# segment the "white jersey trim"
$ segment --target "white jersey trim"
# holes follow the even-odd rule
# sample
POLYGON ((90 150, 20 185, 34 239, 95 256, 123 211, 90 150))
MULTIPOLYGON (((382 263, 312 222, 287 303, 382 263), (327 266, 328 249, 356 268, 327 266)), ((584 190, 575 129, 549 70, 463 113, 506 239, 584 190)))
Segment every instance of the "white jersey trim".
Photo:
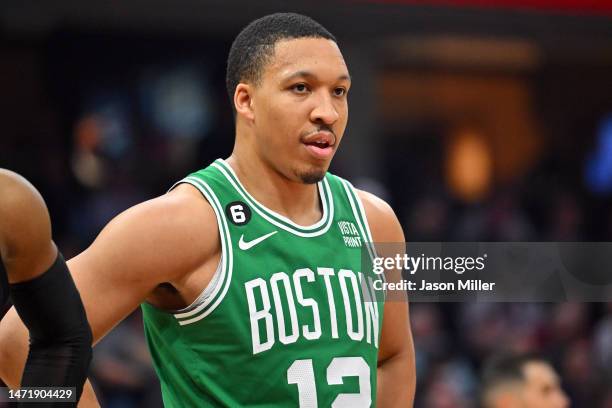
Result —
POLYGON ((187 325, 193 323, 202 319, 209 315, 221 302, 227 293, 231 281, 233 266, 233 256, 229 230, 220 202, 213 191, 207 183, 195 177, 190 176, 174 184, 171 189, 181 183, 187 183, 198 189, 203 196, 211 205, 214 210, 220 237, 221 247, 221 254, 220 265, 209 283, 196 300, 190 306, 175 313, 174 316, 180 325, 187 325))
MULTIPOLYGON (((319 183, 319 195, 321 198, 321 204, 323 208, 323 217, 316 224, 309 227, 304 227, 294 223, 287 219, 295 228, 281 223, 276 220, 266 213, 271 211, 257 202, 246 190, 241 189, 227 172, 224 166, 215 163, 211 164, 222 173, 234 188, 252 208, 263 218, 270 223, 295 235, 306 238, 319 236, 325 234, 329 229, 332 223, 334 216, 333 196, 327 180, 325 178, 322 183, 319 183), (320 226, 324 222, 328 222, 322 229, 312 232, 306 232, 300 231, 296 228, 303 229, 312 229, 320 226), (325 196, 330 201, 327 203, 325 196), (265 208, 265 211, 259 208, 261 207, 265 208), (325 193, 321 190, 325 188, 325 193)), ((274 216, 286 218, 277 214, 274 216)))
POLYGON ((346 180, 342 179, 342 183, 346 193, 359 229, 372 261, 377 256, 370 230, 366 214, 360 199, 351 183, 346 180))
MULTIPOLYGON (((361 200, 355 188, 349 181, 342 179, 342 183, 347 195, 357 223, 358 223, 358 227, 364 239, 367 250, 371 260, 374 261, 378 256, 371 233, 366 213, 361 200)), ((376 299, 376 297, 372 290, 369 283, 364 285, 367 289, 367 294, 370 299, 376 299)), ((384 283, 386 282, 386 278, 384 274, 379 275, 384 283)), ((382 332, 383 331, 379 331, 379 338, 382 332)), ((368 277, 364 277, 364 279, 371 279, 368 277)), ((378 315, 378 308, 376 308, 376 312, 378 315)), ((386 298, 386 293, 384 293, 384 297, 386 298)))
MULTIPOLYGON (((311 230, 316 229, 323 225, 327 221, 328 211, 328 205, 326 195, 326 191, 323 190, 322 182, 318 182, 317 184, 323 212, 322 217, 314 224, 307 226, 300 225, 294 222, 290 219, 268 208, 253 197, 244 186, 231 166, 224 159, 217 159, 223 165, 222 167, 228 171, 232 176, 233 180, 235 180, 240 188, 240 191, 245 193, 252 202, 260 207, 261 209, 292 227, 301 230, 311 230)), ((220 168, 219 164, 213 162, 213 166, 220 168)))
POLYGON ((171 313, 177 315, 192 311, 194 309, 207 301, 209 304, 211 296, 214 292, 217 286, 221 284, 221 278, 223 270, 223 255, 221 255, 220 259, 214 274, 211 280, 198 297, 189 305, 183 308, 171 311, 171 313))

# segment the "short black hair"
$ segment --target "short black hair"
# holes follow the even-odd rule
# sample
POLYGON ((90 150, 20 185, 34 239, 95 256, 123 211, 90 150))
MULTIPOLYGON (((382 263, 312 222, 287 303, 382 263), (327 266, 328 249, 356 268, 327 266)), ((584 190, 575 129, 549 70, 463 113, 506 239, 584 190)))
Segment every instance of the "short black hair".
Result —
POLYGON ((320 24, 309 17, 294 13, 275 13, 255 20, 246 26, 238 35, 232 44, 227 62, 226 81, 227 91, 233 108, 233 98, 236 87, 240 82, 247 81, 257 84, 261 77, 262 70, 265 64, 274 52, 276 43, 281 40, 303 38, 323 38, 337 42, 336 38, 320 24))
POLYGON ((496 388, 514 383, 522 383, 526 381, 524 369, 527 364, 535 362, 549 364, 546 360, 540 356, 534 353, 528 353, 526 354, 503 354, 492 357, 486 362, 482 371, 482 376, 481 397, 485 406, 484 400, 488 394, 496 388))

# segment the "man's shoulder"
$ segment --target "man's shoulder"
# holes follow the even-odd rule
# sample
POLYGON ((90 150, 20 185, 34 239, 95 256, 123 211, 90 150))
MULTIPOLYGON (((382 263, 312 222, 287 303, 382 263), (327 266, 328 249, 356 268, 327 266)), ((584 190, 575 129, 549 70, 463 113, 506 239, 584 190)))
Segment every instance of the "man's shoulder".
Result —
POLYGON ((401 226, 397 217, 391 206, 383 199, 373 194, 363 190, 355 189, 357 194, 363 205, 373 237, 375 242, 402 242, 404 238, 401 226))
POLYGON ((188 184, 180 184, 165 194, 137 205, 125 212, 134 222, 148 226, 162 228, 172 233, 186 232, 197 235, 207 236, 212 231, 216 231, 216 218, 212 207, 196 188, 188 184))
POLYGON ((1 252, 10 253, 34 254, 41 251, 41 248, 46 248, 51 240, 51 228, 49 214, 45 203, 40 194, 31 183, 18 174, 8 170, 0 169, 0 242, 1 252))
POLYGON ((204 255, 208 246, 214 247, 217 226, 214 212, 206 200, 191 186, 181 184, 171 191, 165 194, 131 207, 119 215, 109 223, 105 229, 115 232, 117 237, 121 237, 123 242, 135 240, 147 251, 154 250, 159 254, 179 251, 184 257, 193 252, 199 256, 204 255))
POLYGON ((218 250, 219 240, 216 231, 216 219, 206 200, 196 196, 187 188, 181 186, 171 192, 131 207, 114 218, 102 231, 91 246, 81 254, 69 262, 70 267, 83 265, 84 269, 92 268, 91 263, 100 261, 123 265, 122 273, 129 274, 138 280, 146 277, 156 283, 164 282, 180 278, 208 260, 218 250))
MULTIPOLYGON (((0 212, 7 216, 18 216, 26 212, 36 210, 46 212, 46 207, 42 198, 38 192, 32 184, 19 174, 5 169, 0 169, 0 212)), ((24 214, 26 220, 29 214, 24 214)))
POLYGON ((356 188, 355 190, 358 196, 362 202, 368 216, 372 215, 378 217, 387 217, 396 216, 392 208, 386 201, 372 193, 362 190, 356 188))

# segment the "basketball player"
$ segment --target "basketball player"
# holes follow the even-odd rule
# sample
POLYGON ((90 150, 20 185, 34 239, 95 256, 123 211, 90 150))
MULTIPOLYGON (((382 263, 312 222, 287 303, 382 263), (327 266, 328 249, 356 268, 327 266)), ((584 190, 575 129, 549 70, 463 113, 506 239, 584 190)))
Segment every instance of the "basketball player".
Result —
MULTIPOLYGON (((415 386, 414 353, 406 302, 364 302, 359 282, 366 278, 361 265, 361 254, 369 242, 404 242, 402 229, 390 206, 372 195, 355 189, 347 182, 326 172, 342 138, 348 119, 347 93, 352 81, 334 36, 309 17, 293 14, 274 14, 252 22, 235 39, 228 59, 227 86, 235 113, 236 130, 234 150, 228 160, 220 160, 178 182, 167 194, 131 208, 109 223, 89 248, 68 263, 81 292, 96 341, 142 303, 146 335, 166 406, 194 406, 406 407, 412 404, 415 386)), ((21 352, 21 359, 6 355, 0 365, 5 382, 17 381, 11 371, 22 365, 24 340, 15 341, 19 325, 14 317, 0 327, 0 346, 21 352)))
POLYGON ((531 355, 520 355, 518 356, 505 356, 497 357, 488 362, 483 372, 483 382, 481 394, 483 406, 487 408, 565 408, 570 405, 567 397, 561 388, 558 375, 549 363, 539 357, 531 355))
MULTIPOLYGON (((51 225, 46 205, 37 190, 24 178, 8 170, 0 169, 0 309, 7 302, 9 293, 17 312, 29 330, 30 346, 21 383, 23 387, 76 387, 78 397, 82 390, 91 358, 92 335, 79 294, 63 259, 51 239, 51 225)), ((54 404, 43 404, 39 406, 51 406, 54 404)), ((3 347, 2 352, 11 352, 3 347)))

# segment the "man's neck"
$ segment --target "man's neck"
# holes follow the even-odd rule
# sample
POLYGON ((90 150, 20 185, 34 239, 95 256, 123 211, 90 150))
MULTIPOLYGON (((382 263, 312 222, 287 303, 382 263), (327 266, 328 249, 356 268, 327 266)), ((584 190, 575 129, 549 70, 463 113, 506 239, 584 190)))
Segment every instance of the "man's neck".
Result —
POLYGON ((306 184, 290 180, 268 165, 255 155, 243 156, 234 151, 226 161, 232 168, 247 191, 259 202, 269 209, 288 218, 298 225, 309 226, 320 220, 322 215, 318 189, 316 184, 306 184))

